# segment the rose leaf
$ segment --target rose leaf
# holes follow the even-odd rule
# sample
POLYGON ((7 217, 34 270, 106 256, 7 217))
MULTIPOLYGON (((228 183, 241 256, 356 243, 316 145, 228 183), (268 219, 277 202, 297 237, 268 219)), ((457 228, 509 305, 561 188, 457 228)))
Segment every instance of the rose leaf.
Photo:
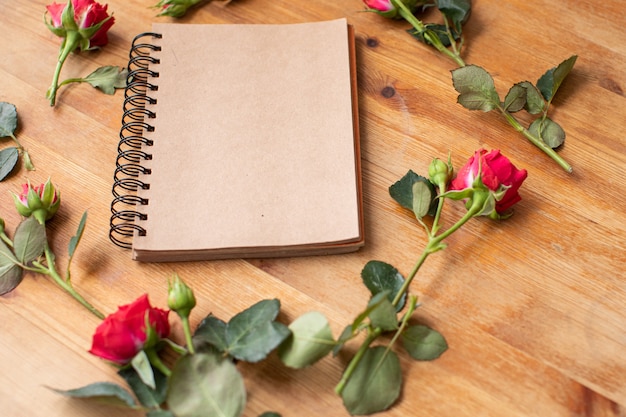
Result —
POLYGON ((193 343, 196 348, 201 348, 207 345, 212 347, 221 352, 225 352, 228 348, 228 344, 226 336, 226 330, 227 324, 210 313, 206 318, 201 321, 196 330, 193 337, 193 343))
POLYGON ((554 149, 562 145, 565 140, 566 134, 560 125, 549 118, 541 119, 541 118, 534 121, 529 127, 529 132, 534 135, 541 138, 547 145, 554 149))
POLYGON ((441 13, 449 19, 453 24, 457 33, 461 33, 463 24, 467 21, 471 13, 471 4, 470 0, 438 0, 436 4, 441 13))
POLYGON ((366 350, 361 360, 345 386, 342 397, 346 409, 353 415, 371 414, 385 410, 395 402, 400 394, 402 382, 402 375, 399 361, 397 355, 383 346, 375 346, 366 350))
POLYGON ((72 258, 83 234, 87 218, 87 212, 84 212, 82 216, 76 233, 70 240, 68 248, 68 253, 70 258, 72 258))
POLYGON ((246 403, 246 392, 242 376, 231 361, 221 358, 214 354, 198 353, 184 356, 176 362, 170 378, 167 399, 168 406, 174 415, 178 417, 203 417, 210 416, 237 417, 241 415, 246 403))
POLYGON ((381 328, 384 331, 390 331, 398 329, 398 321, 396 311, 391 302, 387 297, 387 292, 379 293, 379 294, 371 299, 370 302, 374 306, 369 313, 369 316, 372 326, 381 328))
POLYGON ((14 132, 17 127, 17 113, 16 106, 10 103, 4 102, 0 102, 0 137, 7 137, 12 136, 14 132))
POLYGON ((426 178, 415 173, 410 169, 400 180, 390 186, 389 189, 390 196, 403 207, 408 209, 414 211, 414 202, 415 197, 413 192, 415 183, 419 182, 423 182, 430 191, 431 201, 429 206, 428 215, 434 215, 436 210, 436 201, 435 199, 436 193, 434 185, 426 178))
MULTIPOLYGON (((393 300, 400 290, 405 280, 395 267, 385 262, 372 260, 366 264, 361 273, 362 280, 373 296, 374 296, 387 290, 389 302, 393 300)), ((404 306, 406 294, 404 294, 396 309, 400 311, 404 306)))
POLYGON ((419 360, 433 360, 437 358, 447 350, 448 346, 444 337, 438 332, 424 325, 408 326, 402 334, 402 340, 405 348, 412 358, 419 360))
POLYGON ((311 311, 299 317, 288 326, 291 334, 279 347, 278 354, 282 362, 288 367, 299 369, 313 364, 328 354, 335 347, 335 342, 328 321, 324 315, 315 311, 311 311))
POLYGON ((520 83, 512 86, 505 98, 503 106, 506 111, 511 112, 516 112, 521 110, 525 107, 527 99, 527 91, 525 87, 520 83))
POLYGON ((167 377, 157 369, 153 369, 153 374, 156 388, 152 388, 145 384, 137 372, 133 367, 126 367, 119 370, 118 373, 127 383, 139 401, 144 407, 149 408, 160 406, 165 400, 167 387, 167 377))
POLYGON ((541 76, 537 82, 537 86, 546 101, 551 101, 560 86, 573 67, 577 59, 577 55, 574 55, 562 62, 557 66, 549 70, 541 76))
POLYGON ((19 156, 19 152, 17 148, 13 147, 9 147, 0 151, 0 181, 4 180, 13 170, 17 164, 19 156))
POLYGON ((432 189, 427 182, 423 181, 419 181, 413 184, 412 191, 413 198, 412 207, 414 213, 417 219, 421 219, 428 214, 433 201, 435 196, 432 189))
POLYGON ((526 100, 524 108, 528 113, 533 114, 538 114, 543 112, 546 107, 546 103, 541 93, 538 88, 528 81, 525 81, 518 84, 526 89, 526 100))
POLYGON ((464 107, 470 110, 481 110, 485 112, 490 111, 496 108, 500 105, 499 97, 495 88, 494 80, 488 72, 479 66, 473 65, 469 65, 464 67, 458 68, 452 71, 453 86, 460 94, 457 100, 464 107))
MULTIPOLYGON (((10 292, 16 288, 21 282, 23 278, 23 269, 11 261, 8 261, 0 249, 0 296, 10 292)), ((0 247, 4 243, 0 241, 0 247)))
POLYGON ((46 235, 45 226, 40 223, 33 215, 21 221, 15 232, 14 239, 14 249, 16 258, 23 264, 27 264, 35 260, 42 255, 46 244, 46 235))
POLYGON ((249 362, 257 362, 266 358, 269 353, 283 342, 291 333, 285 325, 274 321, 280 309, 280 302, 276 299, 272 300, 263 300, 234 316, 228 323, 226 330, 226 336, 228 344, 228 353, 237 359, 249 362))
POLYGON ((126 80, 128 73, 127 69, 116 66, 104 66, 97 69, 82 80, 110 95, 114 94, 116 89, 126 87, 126 80))
POLYGON ((116 384, 107 382, 98 382, 76 389, 66 390, 62 390, 49 387, 48 388, 64 396, 75 398, 89 398, 105 404, 121 406, 131 408, 137 408, 137 404, 131 394, 122 387, 116 384))

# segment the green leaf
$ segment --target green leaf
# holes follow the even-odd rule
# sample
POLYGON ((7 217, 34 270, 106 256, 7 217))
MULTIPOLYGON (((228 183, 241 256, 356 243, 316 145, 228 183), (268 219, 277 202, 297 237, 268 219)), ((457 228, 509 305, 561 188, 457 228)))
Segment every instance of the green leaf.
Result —
POLYGON ((398 321, 396 311, 388 298, 382 295, 387 293, 380 293, 379 296, 383 296, 382 300, 374 300, 374 296, 371 301, 374 301, 375 307, 370 311, 369 316, 372 326, 381 328, 384 331, 390 331, 398 329, 398 321))
POLYGON ((17 127, 17 113, 16 106, 10 103, 4 102, 0 102, 0 138, 12 136, 17 127))
POLYGON ((63 396, 75 398, 88 398, 102 403, 130 408, 139 408, 131 394, 122 387, 116 384, 107 382, 97 382, 81 388, 69 390, 63 390, 47 387, 50 389, 63 396))
MULTIPOLYGON (((19 262, 11 249, 4 240, 0 239, 0 295, 3 295, 14 290, 20 283, 24 276, 24 272, 18 264, 19 262)), ((4 229, 4 221, 1 222, 4 229)))
POLYGON ((433 197, 428 212, 429 215, 434 215, 436 208, 436 199, 435 201, 436 191, 434 185, 426 178, 415 173, 410 169, 401 179, 389 187, 390 196, 403 207, 413 211, 414 198, 413 189, 416 182, 423 182, 428 187, 433 197))
POLYGON ((24 265, 28 264, 38 258, 43 254, 47 240, 46 235, 45 226, 40 223, 35 217, 31 216, 21 221, 15 232, 14 239, 14 249, 16 258, 24 265))
POLYGON ((546 107, 546 103, 540 91, 531 83, 527 81, 516 84, 522 87, 526 90, 526 101, 524 105, 524 109, 531 114, 538 114, 543 112, 546 107))
POLYGON ((258 417, 280 417, 282 416, 278 413, 274 412, 264 412, 258 417))
POLYGON ((142 350, 136 355, 135 355, 131 361, 132 368, 134 369, 141 380, 145 385, 152 389, 156 389, 156 384, 153 370, 146 352, 142 350))
POLYGON ((294 368, 302 368, 311 365, 328 354, 335 347, 335 342, 328 321, 324 315, 316 311, 312 311, 299 317, 289 325, 291 336, 286 339, 279 347, 278 352, 279 357, 285 365, 294 368))
POLYGON ((566 134, 559 124, 546 117, 545 119, 536 119, 529 127, 529 132, 535 136, 539 137, 549 146, 554 149, 563 144, 565 140, 566 134))
POLYGON ((462 26, 468 19, 471 13, 471 4, 470 0, 438 0, 437 3, 438 10, 452 22, 455 30, 458 34, 462 32, 462 26))
POLYGON ((574 66, 577 59, 577 55, 574 55, 562 62, 557 66, 549 70, 541 76, 537 82, 537 87, 547 102, 550 102, 556 93, 562 83, 574 66))
POLYGON ((21 267, 10 261, 2 254, 2 247, 5 243, 0 240, 0 295, 3 295, 15 289, 21 282, 23 278, 23 270, 21 267))
POLYGON ((521 84, 516 84, 511 87, 505 98, 503 106, 506 111, 512 112, 516 112, 521 110, 525 107, 527 98, 527 90, 521 84))
POLYGON ((474 65, 469 65, 464 67, 458 68, 452 71, 452 76, 454 88, 460 93, 457 100, 464 107, 470 110, 481 110, 485 112, 490 111, 498 107, 500 103, 493 79, 489 73, 481 67, 474 65))
POLYGON ((388 351, 384 346, 376 346, 367 350, 346 385, 342 393, 342 399, 347 410, 353 415, 371 414, 386 410, 396 401, 401 391, 402 375, 399 361, 397 355, 392 351, 388 351))
MULTIPOLYGON (((401 289, 405 279, 396 268, 389 264, 381 261, 372 260, 365 265, 361 273, 361 276, 365 285, 370 291, 373 296, 382 292, 388 291, 388 299, 392 301, 401 289)), ((404 306, 406 298, 406 294, 404 294, 401 299, 396 308, 399 312, 404 306)))
POLYGON ((263 300, 233 317, 227 325, 226 333, 228 344, 228 353, 237 359, 252 362, 256 362, 266 358, 269 353, 283 342, 291 333, 285 325, 274 321, 280 311, 280 302, 276 299, 271 300, 263 300))
POLYGON ((210 314, 200 322, 193 337, 193 343, 196 348, 201 348, 207 344, 217 349, 218 351, 223 352, 227 351, 228 347, 228 343, 226 335, 226 331, 227 323, 210 314))
POLYGON ((429 213, 429 209, 435 197, 432 190, 429 186, 427 182, 419 181, 414 183, 412 188, 413 200, 413 211, 417 219, 421 219, 429 213))
POLYGON ((19 150, 15 147, 9 147, 0 151, 0 181, 4 180, 13 170, 16 166, 19 158, 19 150))
POLYGON ((167 395, 167 402, 170 409, 176 417, 237 417, 241 415, 246 403, 246 393, 243 379, 232 362, 218 357, 213 354, 198 353, 191 355, 184 356, 177 361, 172 372, 169 389, 167 395))
POLYGON ((128 73, 127 69, 116 66, 104 66, 97 69, 82 80, 97 88, 98 88, 107 94, 111 95, 115 93, 115 89, 124 88, 126 87, 126 80, 128 73))
POLYGON ((81 218, 76 234, 70 239, 68 253, 70 258, 72 258, 82 237, 84 230, 87 218, 87 212, 84 212, 81 218))
POLYGON ((438 332, 424 325, 408 326, 402 334, 402 340, 405 348, 410 355, 417 360, 433 360, 437 358, 447 350, 448 346, 444 337, 438 332))
POLYGON ((280 311, 280 303, 277 299, 261 301, 233 317, 227 324, 211 316, 207 317, 198 328, 194 337, 195 341, 200 344, 207 343, 239 360, 250 362, 257 362, 266 358, 269 353, 283 342, 291 333, 285 325, 274 321, 280 311))
POLYGON ((159 406, 165 401, 167 386, 167 378, 163 373, 156 369, 153 369, 153 374, 156 388, 154 389, 145 384, 133 367, 126 367, 119 370, 118 373, 127 383, 143 407, 151 408, 159 406))

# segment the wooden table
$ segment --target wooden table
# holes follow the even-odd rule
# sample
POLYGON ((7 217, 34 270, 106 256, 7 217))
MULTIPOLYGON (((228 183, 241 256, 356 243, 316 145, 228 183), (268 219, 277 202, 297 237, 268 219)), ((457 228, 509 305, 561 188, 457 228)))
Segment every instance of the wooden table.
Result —
MULTIPOLYGON (((451 348, 434 362, 414 362, 401 353, 405 384, 400 402, 384 415, 465 416, 623 416, 626 412, 626 212, 626 142, 625 138, 626 45, 622 2, 476 0, 466 29, 465 61, 489 69, 502 96, 515 81, 535 81, 547 70, 575 53, 580 57, 559 93, 550 114, 567 132, 566 145, 558 152, 575 167, 570 175, 510 128, 498 114, 471 112, 458 105, 449 72, 455 65, 409 37, 406 22, 388 20, 364 11, 360 0, 274 1, 240 0, 224 5, 216 1, 188 14, 180 23, 270 23, 301 22, 344 17, 356 28, 367 245, 357 253, 337 256, 263 260, 235 260, 170 264, 140 264, 108 240, 111 190, 123 95, 107 96, 85 84, 63 88, 53 109, 43 96, 51 80, 60 41, 42 23, 46 1, 0 2, 0 100, 16 104, 19 115, 18 137, 29 151, 38 170, 29 173, 23 168, 0 184, 1 212, 11 234, 18 220, 9 192, 18 192, 26 179, 36 184, 50 178, 62 192, 62 207, 48 229, 61 268, 67 263, 67 244, 85 210, 89 212, 87 228, 72 268, 74 286, 106 314, 148 292, 153 305, 166 307, 167 280, 175 271, 194 288, 199 302, 191 317, 194 326, 210 312, 225 320, 263 298, 280 298, 284 323, 312 309, 329 317, 335 336, 366 305, 368 293, 361 283, 360 270, 369 259, 384 260, 407 275, 426 240, 417 222, 388 196, 388 187, 410 169, 425 174, 432 157, 446 158, 449 151, 457 168, 479 147, 497 148, 530 173, 513 217, 506 221, 475 220, 447 240, 448 249, 429 258, 410 289, 422 300, 415 318, 445 334, 451 348)), ((98 381, 121 382, 112 366, 87 353, 98 321, 48 279, 31 273, 15 291, 0 298, 0 407, 4 416, 121 416, 142 415, 59 396, 45 386, 67 389, 98 381)), ((272 409, 286 416, 348 415, 333 389, 346 362, 330 357, 303 371, 288 370, 273 356, 259 364, 241 366, 248 392, 247 417, 272 409)), ((64 77, 85 75, 101 65, 125 65, 132 36, 150 29, 151 22, 171 20, 156 17, 150 1, 109 0, 116 22, 110 33, 110 44, 101 51, 71 56, 63 70, 64 77)), ((461 203, 448 206, 450 220, 464 213, 461 203)), ((174 337, 182 342, 180 326, 174 324, 174 337)))

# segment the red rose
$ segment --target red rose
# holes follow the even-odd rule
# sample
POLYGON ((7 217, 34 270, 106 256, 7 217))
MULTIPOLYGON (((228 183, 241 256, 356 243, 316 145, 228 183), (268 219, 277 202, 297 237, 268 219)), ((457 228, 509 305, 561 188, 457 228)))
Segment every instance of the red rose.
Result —
POLYGON ((169 336, 170 329, 168 318, 169 311, 151 307, 148 297, 145 293, 131 304, 120 306, 118 311, 108 316, 97 328, 93 337, 92 348, 88 351, 95 355, 120 365, 126 365, 145 347, 146 337, 146 316, 155 333, 160 339, 169 336))
POLYGON ((502 214, 515 204, 521 200, 521 198, 518 192, 519 188, 527 176, 527 171, 523 169, 519 170, 510 162, 508 158, 501 154, 499 150, 493 150, 489 152, 483 149, 479 149, 469 160, 466 165, 460 169, 456 177, 450 184, 450 190, 463 190, 471 187, 480 169, 483 184, 492 191, 499 191, 501 186, 507 187, 505 194, 500 200, 496 201, 495 209, 498 214, 502 214))
MULTIPOLYGON (((74 20, 80 32, 93 27, 103 22, 101 26, 93 33, 89 33, 89 48, 105 46, 108 42, 107 32, 114 23, 114 18, 107 13, 107 5, 102 5, 92 0, 72 0, 72 4, 74 11, 74 20)), ((62 15, 67 4, 54 3, 46 6, 51 18, 51 27, 61 32, 53 31, 56 35, 63 36, 64 31, 72 28, 63 28, 62 15)))

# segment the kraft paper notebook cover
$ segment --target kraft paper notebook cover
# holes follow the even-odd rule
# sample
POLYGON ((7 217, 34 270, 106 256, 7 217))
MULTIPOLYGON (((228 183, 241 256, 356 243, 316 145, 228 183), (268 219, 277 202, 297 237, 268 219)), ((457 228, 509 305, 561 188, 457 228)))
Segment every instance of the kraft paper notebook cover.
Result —
POLYGON ((297 24, 266 25, 220 24, 153 24, 153 33, 139 35, 132 44, 113 195, 110 238, 118 245, 131 248, 133 259, 149 262, 199 260, 240 257, 269 257, 341 253, 357 250, 364 243, 362 208, 354 42, 354 34, 344 18, 332 21, 297 24))

